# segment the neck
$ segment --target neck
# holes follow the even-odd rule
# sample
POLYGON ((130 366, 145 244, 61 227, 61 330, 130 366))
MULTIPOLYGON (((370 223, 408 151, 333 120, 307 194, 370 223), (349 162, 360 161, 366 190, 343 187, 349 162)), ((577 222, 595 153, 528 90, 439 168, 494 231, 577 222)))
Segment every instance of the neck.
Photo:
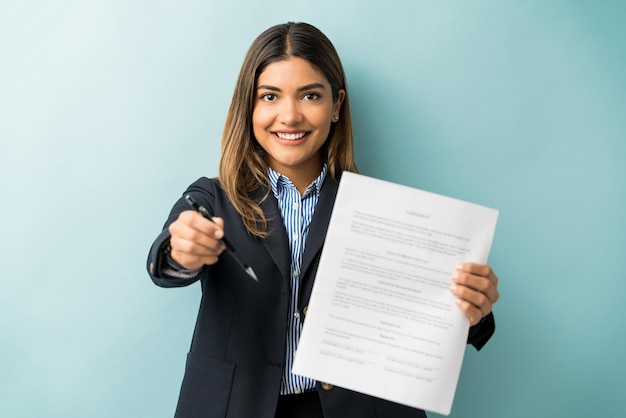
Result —
POLYGON ((310 160, 301 166, 293 167, 286 167, 282 166, 278 167, 270 166, 276 171, 290 179, 298 191, 303 194, 311 183, 318 177, 322 170, 323 162, 321 158, 318 160, 310 160))

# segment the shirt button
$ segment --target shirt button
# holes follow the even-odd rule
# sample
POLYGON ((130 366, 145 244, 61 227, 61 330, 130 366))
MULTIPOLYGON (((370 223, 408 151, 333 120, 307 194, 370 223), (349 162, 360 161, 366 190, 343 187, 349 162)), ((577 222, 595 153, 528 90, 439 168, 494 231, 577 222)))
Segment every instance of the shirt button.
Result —
POLYGON ((333 389, 333 385, 328 383, 323 382, 322 381, 320 385, 323 390, 328 391, 332 390, 333 389))
POLYGON ((298 235, 295 233, 293 233, 292 236, 292 238, 294 241, 298 239, 298 235))
POLYGON ((296 388, 294 392, 296 394, 300 394, 302 393, 301 389, 297 388, 296 388))
POLYGON ((294 317, 297 319, 301 318, 300 317, 300 313, 296 311, 294 314, 294 317))
POLYGON ((296 210, 299 208, 299 203, 294 202, 296 203, 293 204, 293 209, 296 210))

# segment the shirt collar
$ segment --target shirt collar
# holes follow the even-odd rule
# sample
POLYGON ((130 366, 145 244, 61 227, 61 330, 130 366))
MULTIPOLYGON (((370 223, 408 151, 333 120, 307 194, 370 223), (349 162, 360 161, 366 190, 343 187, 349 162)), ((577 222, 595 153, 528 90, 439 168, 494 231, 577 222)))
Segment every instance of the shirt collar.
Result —
MULTIPOLYGON (((268 167, 268 175, 273 193, 276 198, 278 198, 282 190, 286 188, 295 188, 295 186, 289 178, 268 167)), ((319 195, 321 188, 327 172, 327 164, 324 162, 321 172, 317 178, 309 185, 301 197, 306 197, 309 193, 314 192, 319 195)))

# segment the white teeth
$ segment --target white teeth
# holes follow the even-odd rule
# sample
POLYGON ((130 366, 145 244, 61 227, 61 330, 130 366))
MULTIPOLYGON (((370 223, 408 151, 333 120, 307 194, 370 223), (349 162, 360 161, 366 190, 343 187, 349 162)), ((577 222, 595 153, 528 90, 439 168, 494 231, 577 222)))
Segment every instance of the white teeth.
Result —
POLYGON ((292 133, 286 133, 276 132, 277 136, 281 139, 286 140, 296 140, 300 139, 306 135, 306 132, 292 133))

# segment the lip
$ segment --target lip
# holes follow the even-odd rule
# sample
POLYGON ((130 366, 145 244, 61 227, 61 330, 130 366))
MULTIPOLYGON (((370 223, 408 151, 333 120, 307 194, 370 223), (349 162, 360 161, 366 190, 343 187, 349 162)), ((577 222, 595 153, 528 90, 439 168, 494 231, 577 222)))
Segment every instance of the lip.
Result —
POLYGON ((286 131, 280 130, 282 131, 273 131, 272 134, 282 141, 298 141, 306 137, 310 132, 308 131, 304 131, 300 130, 296 131, 286 131))

